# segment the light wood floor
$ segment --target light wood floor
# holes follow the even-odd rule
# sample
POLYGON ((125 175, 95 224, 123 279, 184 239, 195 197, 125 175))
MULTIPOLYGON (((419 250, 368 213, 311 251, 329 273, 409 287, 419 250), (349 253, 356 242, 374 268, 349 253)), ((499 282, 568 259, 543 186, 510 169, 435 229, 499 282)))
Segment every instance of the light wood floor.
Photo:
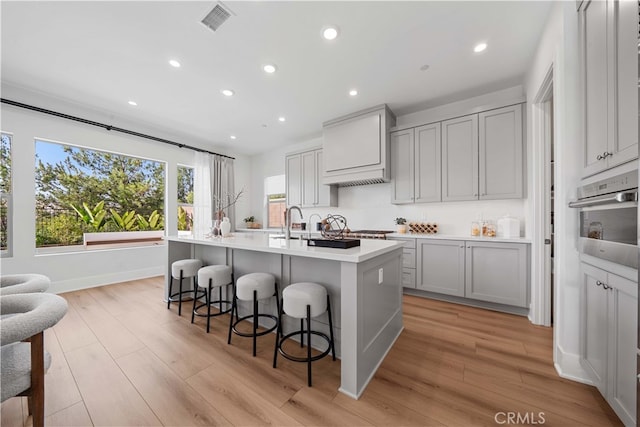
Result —
MULTIPOLYGON (((191 325, 188 308, 179 318, 176 309, 167 310, 162 300, 162 278, 152 278, 64 294, 70 305, 65 319, 46 333, 45 343, 54 360, 46 378, 46 424, 50 426, 125 425, 311 425, 315 426, 416 425, 496 425, 496 413, 517 412, 534 424, 557 425, 620 425, 619 420, 594 388, 559 378, 552 365, 552 329, 533 326, 525 318, 409 296, 404 297, 404 330, 360 400, 356 401, 338 392, 340 364, 327 357, 314 364, 314 387, 307 388, 305 365, 280 359, 278 369, 272 369, 273 335, 260 339, 257 358, 250 357, 250 339, 234 338, 233 346, 226 345, 227 315, 212 319, 212 333, 204 333, 204 318, 191 325)), ((24 398, 12 398, 1 405, 1 426, 31 425, 24 398)), ((506 415, 498 414, 498 421, 506 421, 506 415)))

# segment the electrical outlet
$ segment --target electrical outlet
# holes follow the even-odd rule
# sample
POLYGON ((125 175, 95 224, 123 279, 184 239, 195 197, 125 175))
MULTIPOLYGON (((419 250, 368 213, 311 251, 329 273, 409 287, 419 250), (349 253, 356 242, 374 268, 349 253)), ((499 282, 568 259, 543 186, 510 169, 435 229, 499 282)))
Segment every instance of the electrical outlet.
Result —
POLYGON ((378 272, 378 284, 381 284, 383 281, 383 268, 380 268, 378 272))

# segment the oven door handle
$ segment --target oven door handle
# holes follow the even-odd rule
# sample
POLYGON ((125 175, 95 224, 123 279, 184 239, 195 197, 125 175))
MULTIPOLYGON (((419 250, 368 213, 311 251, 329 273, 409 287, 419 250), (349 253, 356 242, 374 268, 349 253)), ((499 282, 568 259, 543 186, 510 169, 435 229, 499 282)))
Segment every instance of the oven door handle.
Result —
POLYGON ((622 192, 590 198, 591 199, 570 202, 568 205, 571 208, 578 208, 601 205, 603 204, 620 203, 632 201, 637 201, 638 199, 637 195, 638 195, 637 191, 632 192, 622 192))

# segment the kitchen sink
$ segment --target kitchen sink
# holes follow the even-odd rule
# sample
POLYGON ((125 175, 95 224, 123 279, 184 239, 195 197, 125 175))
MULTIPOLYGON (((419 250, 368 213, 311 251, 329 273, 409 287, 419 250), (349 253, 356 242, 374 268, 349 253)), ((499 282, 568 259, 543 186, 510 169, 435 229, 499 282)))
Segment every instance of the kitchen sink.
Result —
MULTIPOLYGON (((270 236, 270 238, 277 239, 285 239, 285 236, 281 235, 276 235, 274 236, 270 236)), ((291 235, 290 240, 298 240, 303 239, 299 236, 292 236, 291 235)))

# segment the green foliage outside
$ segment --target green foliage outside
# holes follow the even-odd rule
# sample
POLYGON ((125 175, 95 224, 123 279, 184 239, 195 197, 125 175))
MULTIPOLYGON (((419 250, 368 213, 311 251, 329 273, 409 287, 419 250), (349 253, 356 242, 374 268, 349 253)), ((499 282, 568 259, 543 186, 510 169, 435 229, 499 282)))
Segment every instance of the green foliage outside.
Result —
MULTIPOLYGON (((54 163, 37 157, 35 174, 36 182, 36 246, 81 244, 83 240, 83 232, 106 231, 126 231, 160 229, 164 229, 164 218, 162 213, 164 209, 165 175, 165 168, 163 163, 115 154, 68 146, 62 146, 66 157, 54 163)), ((52 144, 46 142, 36 141, 36 153, 40 144, 52 144)))
MULTIPOLYGON (((0 193, 7 194, 11 194, 11 136, 6 134, 1 134, 0 145, 0 193)), ((0 249, 4 250, 8 248, 8 235, 7 231, 8 223, 8 212, 7 199, 3 196, 0 202, 0 249)))

